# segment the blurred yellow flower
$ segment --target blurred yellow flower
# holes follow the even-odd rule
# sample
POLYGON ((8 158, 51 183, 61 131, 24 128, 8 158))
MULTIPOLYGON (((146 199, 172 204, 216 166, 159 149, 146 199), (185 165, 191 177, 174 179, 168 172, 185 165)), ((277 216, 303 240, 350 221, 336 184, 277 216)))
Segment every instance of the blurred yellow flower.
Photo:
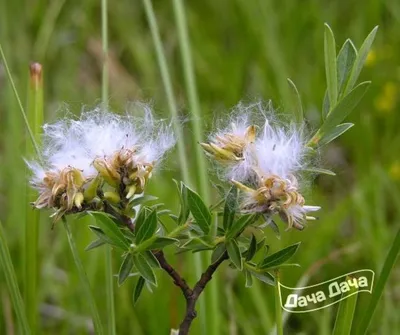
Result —
POLYGON ((382 91, 379 95, 375 100, 374 103, 375 107, 380 113, 385 114, 392 112, 396 106, 397 102, 398 90, 398 88, 396 84, 392 82, 387 82, 383 87, 382 91))
POLYGON ((400 181, 400 162, 399 160, 395 160, 391 165, 389 169, 389 175, 392 179, 396 181, 400 181))
POLYGON ((374 66, 376 62, 377 58, 377 54, 376 54, 375 50, 371 49, 368 54, 365 62, 365 66, 370 67, 374 66))

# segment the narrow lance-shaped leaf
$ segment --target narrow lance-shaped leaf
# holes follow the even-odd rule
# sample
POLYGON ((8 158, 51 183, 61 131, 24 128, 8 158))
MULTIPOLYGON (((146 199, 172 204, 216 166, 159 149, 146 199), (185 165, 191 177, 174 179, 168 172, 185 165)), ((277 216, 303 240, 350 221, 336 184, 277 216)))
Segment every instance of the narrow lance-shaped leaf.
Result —
POLYGON ((133 267, 133 257, 131 253, 127 253, 125 256, 123 261, 120 267, 118 275, 118 284, 121 285, 127 278, 131 272, 131 271, 133 267))
POLYGON ((238 191, 236 187, 232 186, 226 198, 224 209, 223 224, 223 229, 228 230, 232 224, 233 221, 235 216, 237 204, 238 191))
POLYGON ((105 243, 112 244, 110 245, 115 245, 115 244, 112 239, 108 237, 100 227, 92 226, 94 225, 88 225, 89 229, 101 240, 105 243))
POLYGON ((276 267, 290 259, 296 252, 300 244, 300 242, 285 248, 267 257, 262 261, 260 263, 257 268, 264 270, 270 268, 276 267))
POLYGON ((136 236, 136 243, 139 244, 153 236, 157 229, 157 212, 155 208, 144 221, 144 222, 139 228, 137 231, 136 236))
POLYGON ((133 299, 134 305, 135 305, 139 298, 143 289, 145 283, 145 279, 141 276, 140 276, 137 282, 134 290, 133 299))
POLYGON ((211 262, 212 264, 219 260, 226 251, 226 247, 224 243, 221 243, 217 245, 217 246, 214 250, 211 256, 211 262))
POLYGON ((133 198, 129 201, 129 205, 132 207, 134 207, 142 204, 149 201, 153 201, 158 199, 157 197, 150 195, 144 195, 139 197, 133 198))
POLYGON ((140 254, 133 256, 133 261, 136 268, 141 275, 143 277, 149 282, 155 286, 157 286, 157 281, 153 270, 144 257, 140 254))
POLYGON ((304 170, 305 171, 318 174, 324 174, 333 176, 337 175, 334 172, 326 169, 318 168, 309 168, 304 170))
POLYGON ((160 264, 156 257, 154 255, 151 251, 146 251, 142 253, 142 254, 150 266, 154 268, 160 268, 160 264))
POLYGON ((342 99, 330 113, 320 128, 310 141, 308 145, 313 146, 317 145, 322 138, 343 121, 358 104, 364 95, 370 84, 370 82, 363 82, 353 89, 347 96, 342 99))
POLYGON ((246 261, 250 261, 254 256, 257 250, 257 242, 255 237, 253 233, 252 236, 248 250, 244 253, 245 259, 246 261))
POLYGON ((120 230, 120 229, 112 219, 107 214, 99 212, 88 212, 95 218, 97 223, 101 228, 107 236, 107 237, 111 239, 115 245, 119 247, 123 250, 129 250, 129 243, 120 230))
POLYGON ((179 242, 179 240, 174 238, 164 237, 157 237, 154 241, 149 247, 148 249, 152 250, 157 249, 161 249, 165 247, 174 243, 179 242))
POLYGON ((100 239, 97 239, 91 242, 85 249, 85 251, 88 251, 94 249, 103 245, 107 243, 103 240, 99 238, 100 239))
POLYGON ((332 106, 336 105, 338 93, 337 86, 337 73, 336 52, 336 48, 334 35, 331 29, 328 24, 325 24, 324 37, 324 43, 325 65, 326 76, 327 82, 327 86, 330 104, 332 106))
POLYGON ((294 109, 294 113, 295 119, 298 124, 300 124, 303 122, 304 116, 302 104, 301 97, 297 88, 293 81, 291 79, 287 78, 287 80, 295 96, 296 100, 296 105, 294 109))
POLYGON ((339 52, 337 61, 338 91, 339 97, 342 96, 343 91, 348 80, 350 76, 353 66, 358 54, 356 49, 354 45, 350 39, 347 39, 339 52))
POLYGON ((348 81, 344 90, 344 95, 351 91, 357 80, 364 64, 373 42, 375 38, 376 33, 378 29, 378 26, 376 26, 367 37, 364 41, 360 49, 359 50, 358 55, 355 61, 348 81))
POLYGON ((200 197, 197 193, 188 188, 187 190, 188 200, 188 205, 191 212, 197 224, 205 234, 209 233, 211 221, 211 215, 209 210, 200 197))
POLYGON ((190 212, 189 209, 187 195, 187 189, 185 185, 181 182, 174 180, 174 182, 176 185, 178 192, 180 203, 180 212, 177 220, 178 224, 184 224, 186 221, 188 217, 190 212))
POLYGON ((338 125, 327 132, 324 136, 319 142, 319 146, 321 146, 325 145, 329 143, 343 134, 352 127, 355 125, 352 123, 344 123, 339 125, 338 125))
POLYGON ((252 275, 252 276, 265 283, 271 285, 275 285, 275 279, 270 273, 266 272, 264 272, 262 273, 250 270, 248 270, 252 275))
POLYGON ((329 99, 328 90, 325 90, 324 99, 323 97, 322 111, 322 115, 323 119, 326 119, 326 117, 330 111, 330 103, 329 99))
POLYGON ((243 262, 239 248, 238 244, 237 243, 235 239, 231 240, 226 243, 226 247, 228 254, 229 257, 231 261, 237 269, 241 271, 243 268, 243 262))
POLYGON ((229 240, 236 237, 239 234, 249 225, 255 222, 259 215, 255 214, 247 214, 249 215, 244 215, 232 224, 231 228, 227 231, 226 235, 226 239, 229 240))

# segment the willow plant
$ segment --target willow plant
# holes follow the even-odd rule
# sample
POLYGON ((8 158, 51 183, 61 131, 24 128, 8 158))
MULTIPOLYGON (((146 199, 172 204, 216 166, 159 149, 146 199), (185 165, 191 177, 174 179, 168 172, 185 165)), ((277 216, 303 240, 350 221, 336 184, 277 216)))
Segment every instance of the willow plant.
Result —
MULTIPOLYGON (((322 110, 322 126, 313 134, 307 130, 300 101, 294 120, 282 121, 269 103, 240 104, 233 109, 228 120, 224 120, 201 146, 211 161, 215 174, 221 181, 219 196, 211 206, 194 190, 181 181, 175 181, 177 188, 175 192, 180 202, 180 211, 176 213, 164 207, 155 196, 146 193, 149 180, 157 173, 166 154, 174 147, 176 140, 171 124, 154 119, 150 106, 141 104, 142 116, 118 115, 102 108, 85 112, 77 119, 66 118, 42 127, 44 131, 40 159, 26 162, 32 171, 31 185, 40 193, 32 205, 36 208, 53 210, 53 223, 72 215, 89 215, 96 219, 97 225, 88 226, 97 238, 85 250, 91 250, 108 244, 123 256, 118 275, 118 284, 122 285, 127 280, 136 280, 134 298, 135 304, 145 287, 157 286, 157 269, 163 269, 180 289, 186 301, 186 312, 179 326, 179 335, 187 334, 196 315, 196 303, 217 269, 225 262, 245 276, 247 288, 251 286, 254 279, 276 286, 280 268, 288 263, 301 243, 292 244, 269 255, 266 236, 268 225, 278 231, 278 219, 289 229, 303 230, 308 220, 315 220, 313 212, 321 210, 319 206, 310 204, 302 192, 311 174, 320 173, 334 174, 315 165, 315 157, 322 147, 351 128, 352 124, 342 122, 357 105, 369 86, 369 81, 355 85, 376 32, 376 27, 357 51, 350 39, 346 41, 337 56, 333 32, 325 25, 325 53, 327 88, 322 110), (166 247, 179 253, 213 251, 208 265, 194 286, 189 286, 183 277, 169 262, 165 252, 166 247), (174 228, 169 230, 164 220, 173 220, 174 228)), ((277 322, 278 332, 282 333, 282 322, 277 322)), ((298 92, 294 84, 290 81, 294 92, 298 92)))

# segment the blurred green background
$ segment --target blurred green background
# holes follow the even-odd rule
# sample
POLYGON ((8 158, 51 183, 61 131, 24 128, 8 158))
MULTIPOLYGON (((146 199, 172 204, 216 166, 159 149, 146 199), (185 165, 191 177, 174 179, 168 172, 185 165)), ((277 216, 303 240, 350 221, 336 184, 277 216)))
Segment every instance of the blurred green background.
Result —
MULTIPOLYGON (((362 102, 348 120, 356 125, 339 140, 328 145, 320 154, 320 166, 336 171, 337 177, 321 176, 315 179, 308 195, 309 203, 322 205, 318 221, 309 224, 303 232, 282 230, 282 237, 279 241, 272 232, 267 233, 271 251, 299 240, 302 244, 295 258, 302 268, 284 269, 281 282, 293 287, 301 279, 313 284, 362 268, 369 268, 379 272, 400 221, 400 131, 399 97, 400 89, 400 2, 396 0, 334 1, 211 0, 184 1, 202 114, 200 121, 209 130, 215 120, 228 114, 230 108, 240 101, 271 100, 281 113, 292 111, 291 92, 286 80, 291 77, 301 94, 310 129, 316 129, 320 123, 320 112, 325 87, 323 44, 323 23, 328 22, 334 31, 338 49, 349 36, 358 47, 375 25, 381 26, 360 80, 372 80, 372 85, 362 102)), ((0 40, 22 97, 26 96, 30 61, 40 62, 44 68, 45 122, 52 122, 68 110, 74 114, 100 103, 102 59, 100 1, 44 1, 0 0, 0 40)), ((152 101, 160 117, 168 117, 168 108, 152 41, 142 2, 121 0, 109 2, 110 104, 115 111, 124 112, 133 100, 152 101)), ((53 231, 46 213, 42 213, 39 248, 38 311, 38 334, 90 334, 90 313, 82 291, 64 231, 58 224, 53 231)), ((26 139, 23 121, 3 69, 0 65, 0 218, 6 228, 7 238, 21 289, 30 278, 23 271, 25 215, 30 213, 25 198, 27 175, 23 160, 26 139)), ((217 279, 221 329, 213 330, 215 334, 269 334, 274 326, 273 288, 257 282, 252 288, 244 288, 244 278, 225 266, 220 269, 217 279)), ((160 272, 158 288, 151 294, 146 291, 134 307, 132 301, 133 279, 115 290, 117 334, 168 334, 170 327, 178 327, 183 311, 183 298, 167 276, 160 272)), ((182 67, 172 1, 153 1, 182 120, 188 119, 182 67)), ((71 225, 102 316, 106 320, 103 259, 105 253, 100 249, 84 253, 84 248, 93 238, 85 222, 71 225)), ((396 265, 370 329, 370 334, 393 334, 400 330, 400 268, 396 265)), ((330 334, 337 307, 302 315, 291 315, 286 324, 287 334, 330 334)), ((159 196, 168 207, 177 208, 176 194, 172 178, 180 179, 175 152, 162 171, 152 178, 149 193, 159 196)), ((0 272, 0 334, 17 334, 10 299, 0 272)), ((195 268, 188 258, 171 256, 177 268, 191 278, 195 268)), ((190 125, 187 121, 185 125, 186 148, 191 158, 190 125)), ((361 311, 368 294, 359 295, 357 312, 361 311)), ((193 334, 201 334, 201 328, 196 318, 193 334)), ((116 273, 120 262, 119 255, 114 255, 116 273)), ((190 164, 193 175, 196 167, 193 160, 190 164)))

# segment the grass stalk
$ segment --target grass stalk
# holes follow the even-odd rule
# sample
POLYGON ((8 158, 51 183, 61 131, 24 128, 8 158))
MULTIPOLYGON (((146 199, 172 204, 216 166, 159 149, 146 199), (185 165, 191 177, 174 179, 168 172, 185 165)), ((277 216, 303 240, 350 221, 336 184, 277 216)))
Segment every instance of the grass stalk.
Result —
POLYGON ((176 101, 173 93, 172 82, 168 67, 160 36, 157 22, 151 0, 143 0, 143 2, 154 45, 156 52, 157 59, 161 74, 163 85, 166 93, 169 110, 171 115, 174 129, 177 139, 177 144, 180 168, 183 180, 186 184, 191 185, 190 180, 188 166, 188 160, 185 152, 183 132, 179 122, 179 118, 176 101))
POLYGON ((191 121, 193 132, 193 141, 195 144, 194 148, 197 166, 197 177, 199 184, 199 192, 208 204, 209 202, 209 188, 207 170, 207 166, 205 156, 198 143, 202 141, 203 129, 199 100, 197 92, 196 83, 189 39, 184 7, 182 0, 173 0, 175 16, 183 66, 183 72, 191 117, 191 121))
MULTIPOLYGON (((40 211, 31 209, 30 202, 35 200, 36 193, 27 184, 27 214, 25 219, 24 256, 24 293, 27 310, 27 314, 30 326, 33 331, 36 331, 37 325, 37 320, 38 310, 37 312, 38 300, 37 285, 39 269, 38 260, 38 245, 39 233, 40 211)), ((27 113, 28 122, 36 143, 40 143, 41 127, 43 123, 43 79, 42 66, 38 63, 31 63, 30 68, 27 113)), ((33 142, 26 142, 26 156, 30 158, 35 155, 35 150, 33 142)))
POLYGON ((39 161, 41 159, 40 154, 39 148, 36 142, 34 134, 29 124, 29 122, 20 98, 13 79, 5 56, 2 47, 0 43, 0 53, 4 66, 6 70, 7 76, 11 85, 21 113, 26 127, 26 129, 30 138, 35 151, 38 156, 39 161))
POLYGON ((91 311, 94 328, 97 335, 102 335, 104 333, 99 314, 92 291, 91 290, 90 284, 78 252, 73 236, 68 223, 65 217, 63 217, 63 222, 66 232, 69 244, 78 273, 86 298, 86 299, 89 304, 91 311))
POLYGON ((378 280, 373 290, 372 296, 366 311, 363 314, 363 318, 358 326, 356 334, 361 335, 366 334, 366 333, 371 322, 375 311, 379 303, 380 298, 384 291, 384 289, 392 269, 395 263, 400 252, 400 227, 390 248, 390 249, 385 261, 381 272, 378 280))
MULTIPOLYGON (((194 69, 191 52, 187 23, 184 6, 182 0, 173 0, 173 5, 183 66, 183 71, 187 97, 189 105, 190 117, 192 129, 192 143, 194 147, 196 162, 197 181, 199 186, 199 193, 208 205, 210 202, 210 193, 205 156, 198 143, 202 142, 203 128, 203 121, 201 115, 200 107, 196 84, 194 69)), ((202 327, 203 333, 210 334, 219 334, 221 317, 220 312, 218 294, 218 275, 217 273, 209 284, 209 288, 205 292, 204 297, 199 302, 200 316, 202 319, 202 327)), ((198 262, 207 262, 210 256, 206 254, 198 256, 198 262)))
MULTIPOLYGON (((155 49, 163 83, 167 98, 169 109, 172 119, 175 133, 177 137, 177 144, 180 168, 183 180, 186 184, 191 185, 191 179, 189 175, 188 162, 184 146, 183 132, 180 126, 176 102, 173 92, 171 79, 166 60, 166 57, 162 45, 157 22, 151 0, 143 0, 143 2, 155 49)), ((198 320, 201 322, 203 332, 207 329, 206 310, 203 295, 198 302, 200 311, 198 320)), ((202 258, 200 254, 194 254, 193 259, 196 279, 200 277, 203 269, 202 262, 202 258)))
MULTIPOLYGON (((114 291, 113 265, 112 262, 112 251, 110 246, 106 246, 104 249, 105 255, 105 270, 106 292, 106 304, 108 321, 107 322, 107 334, 113 335, 116 334, 115 323, 115 314, 114 291)), ((108 0, 101 0, 101 7, 102 39, 103 57, 102 80, 102 100, 103 108, 107 108, 108 106, 109 87, 108 48, 108 0)))
POLYGON ((279 271, 275 271, 276 277, 276 284, 274 288, 275 290, 275 312, 276 324, 277 334, 279 335, 283 335, 283 325, 282 316, 281 299, 280 295, 279 278, 279 271))
POLYGON ((27 335, 31 333, 30 330, 27 317, 25 311, 24 303, 22 299, 14 269, 11 257, 8 249, 4 230, 1 221, 0 223, 0 264, 2 268, 8 288, 17 319, 20 334, 27 335))

